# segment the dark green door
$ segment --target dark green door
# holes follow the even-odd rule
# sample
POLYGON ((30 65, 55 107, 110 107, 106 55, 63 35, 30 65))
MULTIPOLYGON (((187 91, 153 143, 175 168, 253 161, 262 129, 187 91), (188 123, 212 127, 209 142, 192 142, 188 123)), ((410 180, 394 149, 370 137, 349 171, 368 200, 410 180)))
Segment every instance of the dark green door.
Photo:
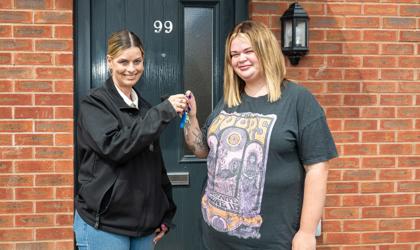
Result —
MULTIPOLYGON (((199 119, 202 123, 222 96, 224 43, 226 36, 235 23, 247 18, 247 0, 186 0, 76 0, 75 5, 76 38, 75 51, 76 112, 78 102, 93 88, 101 85, 108 76, 106 65, 106 39, 112 32, 126 28, 136 33, 142 39, 145 46, 145 73, 136 87, 145 98, 153 104, 159 103, 163 95, 181 93, 188 89, 193 91, 198 101, 199 111, 199 119)), ((176 228, 158 245, 157 249, 186 250, 203 249, 200 238, 200 195, 206 173, 205 161, 194 158, 184 146, 182 131, 179 127, 179 118, 167 128, 160 139, 167 169, 174 187, 174 197, 178 208, 175 220, 176 228)), ((75 176, 77 176, 77 166, 75 166, 75 176)))

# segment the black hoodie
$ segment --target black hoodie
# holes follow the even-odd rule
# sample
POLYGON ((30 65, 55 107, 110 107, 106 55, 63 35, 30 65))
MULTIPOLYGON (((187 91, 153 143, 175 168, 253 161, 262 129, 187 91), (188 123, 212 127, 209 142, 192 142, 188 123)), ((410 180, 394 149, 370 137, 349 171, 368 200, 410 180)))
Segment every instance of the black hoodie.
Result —
POLYGON ((172 198, 172 188, 165 169, 159 144, 159 136, 168 123, 178 115, 168 100, 152 107, 139 95, 139 110, 128 106, 118 92, 110 77, 103 86, 95 89, 81 102, 77 126, 77 136, 79 163, 79 171, 78 180, 80 187, 75 200, 76 209, 85 222, 98 229, 119 234, 136 237, 150 234, 163 223, 170 227, 176 208, 172 198))

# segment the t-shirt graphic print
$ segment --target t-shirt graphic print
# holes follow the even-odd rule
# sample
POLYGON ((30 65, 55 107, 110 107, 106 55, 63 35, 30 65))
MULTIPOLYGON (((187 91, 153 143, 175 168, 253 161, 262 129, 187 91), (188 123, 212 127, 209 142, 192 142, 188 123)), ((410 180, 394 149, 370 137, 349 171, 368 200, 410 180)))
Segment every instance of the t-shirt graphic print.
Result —
POLYGON ((210 149, 207 161, 208 173, 207 185, 201 202, 203 217, 206 223, 217 231, 241 238, 260 238, 260 228, 263 221, 261 215, 261 204, 264 186, 268 153, 271 135, 277 116, 272 114, 264 115, 256 113, 229 113, 222 111, 213 121, 207 131, 208 144, 210 149))

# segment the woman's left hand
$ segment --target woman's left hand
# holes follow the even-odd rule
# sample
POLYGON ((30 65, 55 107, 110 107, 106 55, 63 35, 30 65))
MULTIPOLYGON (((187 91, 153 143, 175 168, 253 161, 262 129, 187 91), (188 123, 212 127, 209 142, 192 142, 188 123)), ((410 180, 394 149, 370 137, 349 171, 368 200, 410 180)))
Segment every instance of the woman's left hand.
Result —
POLYGON ((157 228, 155 231, 156 236, 155 236, 153 240, 154 244, 157 244, 158 241, 161 240, 168 230, 167 226, 165 224, 161 224, 160 228, 157 228))
POLYGON ((316 239, 314 234, 302 232, 303 231, 298 231, 295 235, 292 242, 292 250, 315 250, 316 248, 316 239))

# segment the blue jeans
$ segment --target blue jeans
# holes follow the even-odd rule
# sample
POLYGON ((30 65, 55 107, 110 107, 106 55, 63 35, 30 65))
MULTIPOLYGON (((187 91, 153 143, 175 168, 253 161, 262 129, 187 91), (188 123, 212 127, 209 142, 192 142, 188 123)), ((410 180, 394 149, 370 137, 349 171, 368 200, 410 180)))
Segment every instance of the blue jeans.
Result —
POLYGON ((96 229, 85 222, 79 215, 75 210, 74 226, 74 230, 76 237, 76 244, 79 250, 153 250, 154 246, 153 239, 155 235, 153 234, 147 236, 139 237, 133 237, 117 234, 111 233, 96 229))

